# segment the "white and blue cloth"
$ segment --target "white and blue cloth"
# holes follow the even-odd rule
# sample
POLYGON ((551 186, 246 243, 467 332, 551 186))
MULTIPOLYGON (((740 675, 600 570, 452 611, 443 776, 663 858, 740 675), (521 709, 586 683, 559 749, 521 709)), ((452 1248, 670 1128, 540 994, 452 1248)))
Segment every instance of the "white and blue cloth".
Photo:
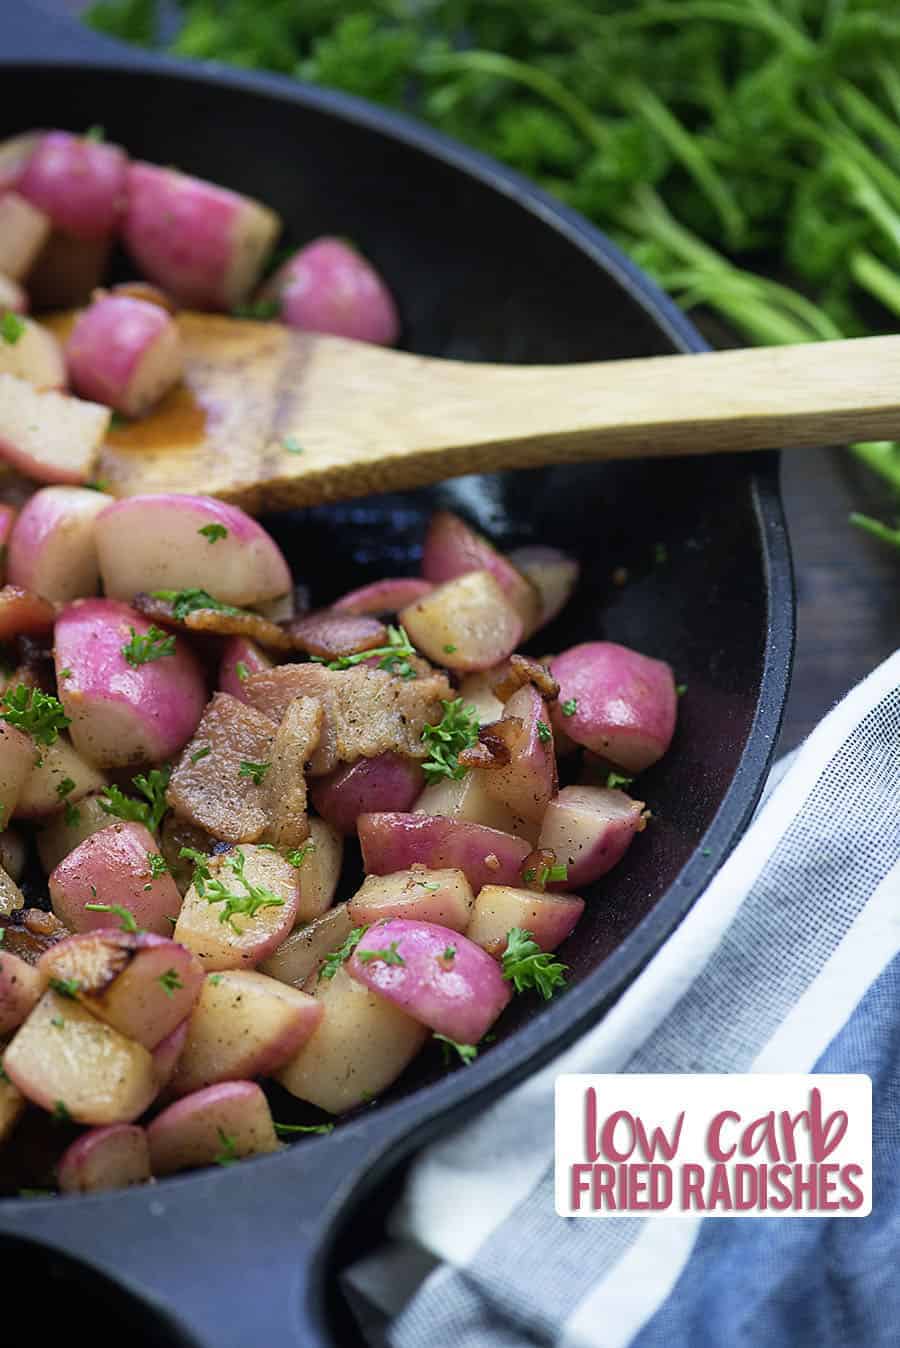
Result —
POLYGON ((776 768, 754 822, 713 882, 650 965, 595 1028, 554 1063, 417 1158, 390 1227, 391 1243, 349 1271, 346 1286, 371 1342, 397 1348, 880 1348, 900 1342, 900 651, 842 700, 790 760, 776 768), (631 1072, 792 1072, 867 1073, 873 1081, 873 1212, 865 1219, 559 1218, 553 1209, 553 1081, 560 1072, 631 1072))

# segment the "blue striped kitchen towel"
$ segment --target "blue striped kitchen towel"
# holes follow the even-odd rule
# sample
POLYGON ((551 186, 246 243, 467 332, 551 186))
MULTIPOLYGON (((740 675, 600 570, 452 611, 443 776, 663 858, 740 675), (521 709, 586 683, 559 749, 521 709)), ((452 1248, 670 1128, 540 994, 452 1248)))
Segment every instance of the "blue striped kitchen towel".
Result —
POLYGON ((678 930, 600 1024, 555 1062, 417 1159, 391 1225, 391 1243, 350 1271, 346 1282, 371 1340, 397 1348, 730 1348, 731 1344, 777 1348, 872 1348, 900 1344, 900 887, 900 657, 899 651, 835 707, 776 778, 747 834, 678 930), (553 1208, 553 1081, 560 1072, 806 1072, 869 1073, 873 1083, 873 1212, 860 1220, 623 1217, 612 1221, 557 1217, 553 1208))

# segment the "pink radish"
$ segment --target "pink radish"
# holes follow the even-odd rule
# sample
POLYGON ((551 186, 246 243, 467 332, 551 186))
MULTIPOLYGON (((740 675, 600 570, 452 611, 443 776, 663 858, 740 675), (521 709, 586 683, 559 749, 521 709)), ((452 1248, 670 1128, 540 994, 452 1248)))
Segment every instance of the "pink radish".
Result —
POLYGON ((434 587, 430 582, 417 578, 402 577, 379 580, 349 592, 336 601, 331 607, 336 611, 360 615, 382 616, 395 614, 408 605, 430 593, 434 587))
POLYGON ((166 1175, 183 1169, 215 1164, 228 1164, 252 1155, 274 1152, 279 1146, 266 1097, 257 1084, 246 1081, 232 1081, 212 1086, 185 1097, 165 1109, 152 1121, 147 1130, 152 1171, 156 1176, 166 1175))
POLYGON ((24 870, 26 858, 26 845, 21 833, 11 828, 0 831, 0 866, 15 883, 21 879, 24 870))
POLYGON ((18 335, 12 338, 0 339, 0 372, 25 380, 37 390, 64 390, 66 383, 66 370, 62 350, 57 339, 50 331, 31 319, 20 317, 18 335))
POLYGON ((170 918, 177 918, 182 901, 172 877, 162 866, 162 861, 154 835, 141 823, 115 820, 106 814, 107 827, 92 833, 64 857, 49 876, 49 889, 54 912, 74 932, 86 932, 115 925, 116 915, 88 908, 87 904, 118 905, 127 909, 141 929, 163 936, 169 936, 173 927, 170 918))
POLYGON ((99 1125, 133 1121, 147 1109, 158 1089, 150 1053, 141 1045, 126 1038, 69 997, 49 989, 17 1032, 4 1054, 3 1065, 8 1076, 26 1098, 47 1111, 82 1124, 99 1125))
POLYGON ((199 722, 207 696, 201 668, 182 635, 176 637, 173 653, 134 665, 125 654, 134 641, 147 637, 152 624, 127 605, 108 599, 78 600, 64 609, 57 622, 55 654, 60 697, 71 721, 71 735, 77 749, 92 762, 101 766, 123 766, 137 762, 160 762, 176 753, 190 737, 199 722), (72 671, 66 679, 59 679, 62 668, 72 671))
POLYGON ((49 486, 38 490, 25 504, 12 530, 8 553, 8 575, 10 582, 54 601, 66 601, 95 594, 100 576, 94 534, 95 519, 108 503, 102 493, 73 486, 49 486))
POLYGON ((272 668, 273 663, 269 656, 257 645, 253 642, 241 637, 230 637, 224 642, 218 676, 218 687, 220 691, 227 693, 241 701, 245 701, 243 686, 250 674, 272 668))
MULTIPOLYGON (((71 851, 93 834, 109 827, 112 821, 110 816, 102 807, 99 794, 90 794, 79 801, 73 810, 62 812, 43 820, 37 836, 37 844, 40 861, 45 873, 49 875, 71 851)), ((171 930, 171 924, 166 925, 171 930)))
POLYGON ((398 1078, 422 1047, 428 1035, 425 1027, 385 998, 349 977, 344 965, 330 978, 319 977, 314 995, 324 1007, 324 1017, 307 1043, 277 1074, 277 1080, 293 1095, 333 1114, 341 1114, 379 1095, 398 1078))
POLYGON ((517 837, 472 822, 427 815, 396 813, 374 813, 360 816, 358 830, 366 873, 383 875, 406 869, 415 863, 423 864, 429 869, 453 868, 462 870, 475 893, 486 883, 515 884, 523 861, 531 850, 530 844, 517 837))
POLYGON ((529 634, 538 625, 541 606, 541 600, 537 587, 485 538, 452 512, 439 510, 431 518, 423 549, 422 571, 425 579, 435 584, 442 584, 474 571, 486 570, 490 572, 521 617, 525 634, 529 634))
POLYGON ((309 818, 309 837, 298 851, 297 881, 299 893, 297 913, 297 923, 309 923, 327 910, 332 903, 340 877, 344 846, 342 836, 324 819, 309 818))
POLYGON ((61 131, 53 131, 43 135, 29 157, 16 183, 17 192, 49 215, 55 228, 84 239, 106 238, 116 230, 125 203, 127 155, 118 146, 61 131))
POLYGON ((290 327, 385 345, 393 345, 399 336, 400 322, 392 296, 373 266, 350 245, 339 238, 323 237, 303 247, 282 266, 265 288, 265 294, 277 296, 280 304, 280 317, 290 327))
POLYGON ((0 641, 8 641, 20 636, 44 636, 53 630, 56 614, 55 606, 47 600, 20 587, 7 584, 0 589, 0 641))
POLYGON ((186 1042, 190 1020, 186 1017, 152 1049, 153 1066, 160 1092, 168 1085, 175 1071, 186 1042))
POLYGON ((325 1013, 321 1002, 307 994, 262 973, 234 970, 208 976, 190 1020, 187 1041, 170 1086, 175 1095, 185 1095, 218 1082, 269 1076, 293 1057, 314 1032, 325 1013))
POLYGON ((556 548, 542 545, 530 545, 510 552, 508 561, 537 587, 542 602, 536 628, 546 626, 564 609, 576 587, 580 572, 580 566, 577 560, 556 548))
POLYGON ((17 807, 24 785, 34 768, 37 751, 34 742, 28 734, 0 719, 0 819, 7 824, 17 807))
POLYGON ((591 883, 616 865, 629 847, 635 835, 644 829, 643 802, 634 800, 620 790, 586 786, 567 786, 548 807, 541 828, 538 847, 554 850, 558 863, 568 866, 565 888, 578 887, 591 883))
POLYGON ((493 683, 505 666, 501 665, 500 669, 468 674, 459 682, 459 695, 465 706, 473 705, 478 713, 479 724, 483 725, 499 719, 503 716, 503 703, 498 699, 493 690, 493 683))
POLYGON ((353 928, 346 903, 340 903, 329 909, 313 920, 294 929, 274 952, 261 963, 260 971, 291 985, 301 987, 316 971, 320 963, 327 955, 341 947, 353 928))
POLYGON ((490 571, 479 570, 470 572, 439 586, 430 594, 403 609, 398 617, 413 643, 432 661, 454 670, 467 671, 487 669, 506 658, 521 641, 524 629, 521 616, 490 571))
POLYGON ((0 1035, 6 1036, 24 1021, 37 1003, 46 987, 46 976, 14 954, 0 951, 0 1035))
POLYGON ((27 292, 14 280, 0 271, 0 310, 20 314, 27 313, 29 305, 27 292))
POLYGON ((539 826, 515 814, 485 789, 485 782, 488 772, 469 771, 460 779, 440 778, 427 787, 416 800, 413 809, 416 814, 440 816, 485 826, 535 843, 539 826))
POLYGON ((472 911, 473 899, 472 890, 463 872, 456 869, 430 870, 420 867, 384 876, 368 875, 362 886, 348 902, 348 912, 353 926, 367 926, 384 919, 394 917, 439 924, 460 932, 466 932, 472 911))
POLYGON ((17 192, 0 190, 0 271, 13 282, 20 282, 27 276, 50 236, 51 223, 48 215, 35 207, 17 192))
POLYGON ((349 975, 436 1032, 462 1044, 477 1044, 510 1001, 512 990, 493 959, 481 947, 451 929, 436 924, 393 919, 370 928, 361 939, 347 964, 349 975))
POLYGON ((171 169, 135 161, 128 170, 128 202, 123 231, 124 242, 142 273, 185 305, 202 309, 229 309, 247 298, 253 287, 282 227, 278 216, 262 204, 230 190, 171 169))
POLYGON ((241 509, 210 497, 171 493, 157 493, 132 496, 109 504, 96 529, 104 591, 112 598, 130 599, 141 591, 205 589, 219 601, 242 607, 281 595, 291 588, 293 578, 282 553, 268 533, 241 509))
POLYGON ((539 823, 557 788, 557 774, 553 740, 549 724, 549 713, 537 690, 531 684, 518 689, 505 705, 504 716, 521 723, 512 737, 511 758, 508 766, 478 770, 485 792, 500 802, 515 815, 535 824, 539 823))
POLYGON ((507 886, 485 885, 476 898, 466 936, 496 958, 500 958, 506 949, 508 932, 515 927, 528 931, 543 951, 552 951, 572 932, 586 907, 582 898, 572 894, 553 894, 507 886))
POLYGON ((45 133, 40 131, 30 131, 3 140, 0 144, 0 192, 15 188, 28 162, 45 133))
POLYGON ((273 953, 292 929, 297 916, 298 898, 296 872, 287 860, 274 851, 251 845, 246 845, 211 858, 205 869, 209 877, 199 874, 185 896, 173 936, 194 952, 207 971, 253 967, 273 953), (246 906, 233 912, 225 895, 232 895, 246 906), (262 901, 257 907, 255 897, 262 901))
POLYGON ((41 746, 39 758, 23 785, 15 811, 16 816, 43 822, 47 819, 64 811, 71 814, 72 808, 85 796, 107 785, 105 777, 77 753, 64 732, 49 746, 41 746))
POLYGON ((151 1049, 168 1036, 191 1012, 203 986, 203 970, 191 953, 172 939, 149 933, 108 928, 79 933, 55 943, 40 959, 38 969, 54 988, 66 987, 81 1005, 127 1038, 151 1049))
POLYGON ((57 1176, 61 1193, 81 1193, 109 1191, 147 1182, 151 1177, 148 1143, 144 1129, 133 1124, 116 1124, 93 1129, 81 1136, 66 1149, 57 1166, 57 1176))
POLYGON ((675 729, 677 700, 673 675, 669 665, 612 642, 592 642, 574 646, 552 659, 551 671, 560 684, 559 698, 552 711, 554 725, 578 743, 634 774, 655 763, 668 749, 675 729))
POLYGON ((93 471, 109 425, 111 414, 108 408, 52 391, 38 391, 28 382, 13 375, 0 373, 0 458, 39 482, 81 483, 89 479, 93 471))
POLYGON ((362 759, 352 764, 341 767, 328 776, 314 779, 311 788, 311 798, 319 814, 345 835, 355 833, 358 815, 375 811, 409 811, 419 795, 424 783, 424 775, 418 763, 390 752, 371 759, 362 759))
POLYGON ((183 366, 182 345, 177 323, 162 307, 139 299, 108 294, 99 296, 77 319, 66 346, 66 360, 73 388, 81 396, 109 406, 128 417, 140 417, 150 411, 181 377, 183 366))

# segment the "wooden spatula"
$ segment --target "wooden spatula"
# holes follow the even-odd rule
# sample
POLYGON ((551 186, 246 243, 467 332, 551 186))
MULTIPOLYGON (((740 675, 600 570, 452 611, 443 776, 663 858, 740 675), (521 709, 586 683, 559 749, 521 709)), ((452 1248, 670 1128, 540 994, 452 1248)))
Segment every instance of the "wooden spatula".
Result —
MULTIPOLYGON (((555 366, 504 366, 433 359, 324 336, 293 332, 280 325, 185 312, 179 319, 188 357, 185 381, 147 419, 111 430, 99 471, 117 495, 160 490, 196 491, 225 498, 253 510, 290 507, 415 486, 466 473, 589 460, 725 452, 900 437, 900 335, 815 344, 555 366)), ((51 323, 63 337, 72 316, 59 316, 51 323)))

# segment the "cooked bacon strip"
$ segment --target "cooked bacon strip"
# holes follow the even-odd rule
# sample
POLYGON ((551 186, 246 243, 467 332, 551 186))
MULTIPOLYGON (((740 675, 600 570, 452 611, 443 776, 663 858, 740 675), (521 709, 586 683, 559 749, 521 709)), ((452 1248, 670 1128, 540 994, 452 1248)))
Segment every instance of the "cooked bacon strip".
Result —
POLYGON ((508 766, 515 751, 520 745, 524 728, 522 719, 518 717, 508 717, 481 727, 477 744, 458 752, 458 763, 467 768, 500 768, 508 766))
POLYGON ((283 628, 251 610, 236 610, 233 614, 213 609, 198 609, 187 614, 183 620, 174 617, 171 603, 141 592, 131 601, 136 609, 154 622, 175 630, 183 630, 219 636, 241 636, 271 650, 284 651, 294 650, 294 643, 283 628))
POLYGON ((0 588, 0 641, 8 641, 19 635, 36 636, 43 635, 52 631, 56 616, 55 607, 50 601, 18 586, 6 585, 0 588))
POLYGON ((266 838, 279 848, 296 848, 309 836, 305 768, 319 742, 323 721, 322 703, 313 698, 299 696, 290 703, 275 734, 271 755, 271 766, 265 778, 266 803, 269 815, 266 838))
POLYGON ((179 891, 183 896, 192 883, 194 871, 194 865, 189 859, 181 857, 181 849, 187 847, 199 852, 211 853, 215 841, 208 833, 173 812, 169 812, 165 817, 161 826, 159 847, 179 891))
POLYGON ((35 966, 44 952, 57 942, 71 934, 69 930, 53 913, 34 908, 16 910, 5 923, 2 949, 21 958, 30 965, 35 966))
POLYGON ((529 683, 533 684, 545 701, 555 700, 559 693, 559 685, 546 665, 535 659, 518 654, 513 654, 509 658, 498 680, 492 684, 494 694, 501 702, 505 702, 520 688, 529 683))
POLYGON ((241 775, 241 763, 270 763, 275 727, 265 715, 225 693, 217 693, 207 707, 193 738, 184 749, 172 775, 167 791, 167 801, 176 813, 220 840, 233 843, 254 842, 262 836, 268 822, 265 783, 257 784, 251 775, 241 775))
POLYGON ((296 648, 309 654, 330 660, 386 645, 388 641, 387 628, 375 618, 367 616, 357 616, 326 609, 295 619, 288 624, 286 629, 296 648))

